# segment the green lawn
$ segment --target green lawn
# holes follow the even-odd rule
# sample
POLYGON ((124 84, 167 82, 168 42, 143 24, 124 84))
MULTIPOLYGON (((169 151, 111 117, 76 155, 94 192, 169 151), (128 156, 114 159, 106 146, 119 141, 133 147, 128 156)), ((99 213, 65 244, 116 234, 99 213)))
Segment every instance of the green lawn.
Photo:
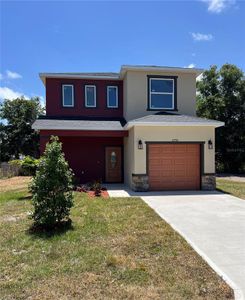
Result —
POLYGON ((27 191, 22 185, 18 190, 18 184, 8 187, 7 181, 3 185, 5 189, 0 195, 0 299, 141 299, 234 299, 232 290, 195 252, 179 235, 139 198, 91 199, 80 193, 75 193, 75 205, 72 211, 73 229, 55 234, 30 234, 28 230, 31 224, 28 214, 32 208, 27 191))
POLYGON ((245 182, 237 182, 229 180, 221 179, 217 178, 216 183, 217 189, 226 193, 232 194, 233 195, 242 199, 245 199, 245 182))

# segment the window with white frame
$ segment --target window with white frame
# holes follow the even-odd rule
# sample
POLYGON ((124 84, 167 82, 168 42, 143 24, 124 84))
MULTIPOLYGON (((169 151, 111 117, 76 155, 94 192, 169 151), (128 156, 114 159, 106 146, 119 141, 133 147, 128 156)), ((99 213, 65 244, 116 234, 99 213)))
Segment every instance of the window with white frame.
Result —
POLYGON ((62 87, 62 101, 63 107, 73 107, 74 105, 74 89, 73 85, 69 84, 63 84, 62 87))
POLYGON ((116 86, 107 86, 107 107, 110 108, 118 108, 118 87, 116 86))
POLYGON ((164 109, 168 110, 175 109, 175 79, 173 78, 149 78, 149 109, 156 110, 160 110, 164 109))
POLYGON ((96 107, 96 86, 94 85, 85 85, 85 106, 88 107, 92 107, 90 108, 96 107))

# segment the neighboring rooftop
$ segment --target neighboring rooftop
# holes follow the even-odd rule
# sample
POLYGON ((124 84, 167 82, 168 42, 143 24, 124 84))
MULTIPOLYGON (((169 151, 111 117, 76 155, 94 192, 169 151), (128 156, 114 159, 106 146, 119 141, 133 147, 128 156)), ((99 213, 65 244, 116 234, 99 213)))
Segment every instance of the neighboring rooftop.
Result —
POLYGON ((78 73, 74 72, 62 73, 39 73, 39 75, 45 86, 46 80, 46 78, 61 78, 80 79, 84 78, 89 79, 103 79, 118 80, 123 79, 127 71, 131 70, 132 71, 145 71, 152 72, 157 71, 161 72, 182 73, 188 73, 195 74, 197 78, 203 71, 203 69, 192 68, 176 67, 159 66, 149 65, 122 65, 120 71, 120 73, 114 72, 84 72, 78 73))

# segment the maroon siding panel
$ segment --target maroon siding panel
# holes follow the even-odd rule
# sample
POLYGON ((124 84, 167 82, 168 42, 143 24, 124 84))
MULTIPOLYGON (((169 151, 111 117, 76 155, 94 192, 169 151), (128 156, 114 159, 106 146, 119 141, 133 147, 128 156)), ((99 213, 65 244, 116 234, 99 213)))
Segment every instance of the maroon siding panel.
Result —
POLYGON ((105 80, 71 79, 66 79, 46 78, 46 116, 75 116, 113 117, 123 117, 123 81, 119 80, 105 80), (62 84, 74 84, 74 107, 62 107, 62 84), (96 94, 97 108, 85 108, 85 85, 96 85, 96 94), (119 108, 107 108, 107 85, 114 85, 118 86, 118 96, 119 108))
MULTIPOLYGON (((65 157, 74 172, 76 177, 83 183, 99 179, 105 180, 105 146, 123 146, 123 137, 96 137, 98 138, 90 137, 65 137, 61 136, 60 140, 62 143, 62 148, 65 154, 65 157)), ((44 151, 47 140, 48 142, 48 137, 41 136, 40 145, 41 153, 44 151)))
POLYGON ((86 137, 127 137, 128 135, 128 131, 120 130, 116 131, 110 130, 106 131, 86 130, 41 130, 40 133, 41 136, 49 136, 53 135, 62 136, 68 136, 73 137, 71 136, 86 137))

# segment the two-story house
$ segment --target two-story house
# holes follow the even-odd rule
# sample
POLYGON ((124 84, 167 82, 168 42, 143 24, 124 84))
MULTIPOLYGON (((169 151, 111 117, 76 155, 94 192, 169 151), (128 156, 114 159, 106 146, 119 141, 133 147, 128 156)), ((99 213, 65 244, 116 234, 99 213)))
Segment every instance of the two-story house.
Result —
POLYGON ((40 76, 46 88, 46 115, 35 121, 32 127, 40 132, 40 150, 42 154, 51 135, 57 135, 62 143, 65 156, 74 172, 81 182, 87 182, 98 179, 110 183, 124 182, 136 191, 156 190, 215 189, 215 128, 225 125, 221 122, 196 117, 196 77, 203 72, 199 69, 181 68, 154 66, 131 66, 123 65, 119 73, 41 73, 40 76))

